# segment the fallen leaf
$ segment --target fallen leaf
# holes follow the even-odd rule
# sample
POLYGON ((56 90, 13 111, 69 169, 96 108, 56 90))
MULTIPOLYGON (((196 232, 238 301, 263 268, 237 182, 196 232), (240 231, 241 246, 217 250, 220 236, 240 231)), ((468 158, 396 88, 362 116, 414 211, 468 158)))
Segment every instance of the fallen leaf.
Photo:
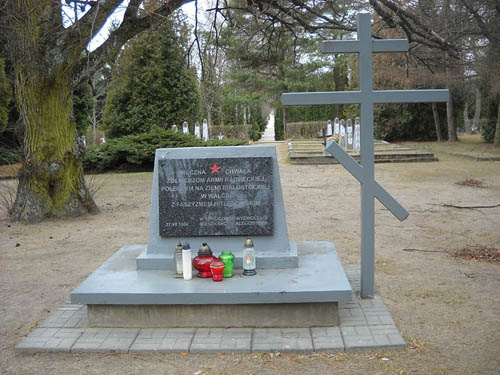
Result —
POLYGON ((200 375, 202 372, 202 370, 200 370, 198 371, 193 373, 193 375, 200 375))

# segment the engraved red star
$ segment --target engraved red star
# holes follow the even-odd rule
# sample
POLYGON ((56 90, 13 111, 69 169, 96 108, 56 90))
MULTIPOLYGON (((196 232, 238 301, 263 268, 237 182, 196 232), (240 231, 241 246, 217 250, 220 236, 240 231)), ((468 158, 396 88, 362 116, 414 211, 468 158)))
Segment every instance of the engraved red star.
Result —
POLYGON ((221 168, 221 166, 218 166, 217 163, 214 163, 214 165, 209 167, 211 169, 211 173, 213 174, 215 173, 219 173, 219 171, 221 168))

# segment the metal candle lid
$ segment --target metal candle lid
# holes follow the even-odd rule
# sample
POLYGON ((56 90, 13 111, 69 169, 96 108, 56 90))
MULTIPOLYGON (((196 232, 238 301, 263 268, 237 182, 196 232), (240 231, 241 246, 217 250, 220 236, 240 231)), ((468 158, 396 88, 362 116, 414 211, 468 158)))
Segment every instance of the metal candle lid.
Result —
POLYGON ((182 252, 183 247, 181 243, 180 242, 176 245, 175 252, 178 253, 182 252))
POLYGON ((185 250, 190 250, 190 246, 188 242, 186 242, 182 245, 182 249, 185 250))
POLYGON ((199 252, 198 250, 198 255, 213 255, 212 251, 208 245, 207 243, 203 243, 200 247, 199 252))
POLYGON ((253 242, 251 238, 247 238, 245 242, 245 247, 247 248, 254 247, 254 246, 253 242))

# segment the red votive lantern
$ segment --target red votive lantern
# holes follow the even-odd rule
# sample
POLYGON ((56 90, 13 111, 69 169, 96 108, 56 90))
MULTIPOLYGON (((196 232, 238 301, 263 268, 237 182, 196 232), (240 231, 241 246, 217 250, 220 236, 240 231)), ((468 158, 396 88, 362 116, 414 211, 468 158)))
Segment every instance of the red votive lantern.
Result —
POLYGON ((225 265, 223 261, 219 258, 214 257, 210 265, 211 272, 213 281, 222 281, 223 279, 223 273, 225 265))
POLYGON ((210 266, 213 259, 215 258, 210 248, 207 243, 203 243, 198 252, 198 254, 193 260, 193 264, 194 268, 198 270, 199 272, 197 276, 201 278, 208 278, 212 277, 210 266))

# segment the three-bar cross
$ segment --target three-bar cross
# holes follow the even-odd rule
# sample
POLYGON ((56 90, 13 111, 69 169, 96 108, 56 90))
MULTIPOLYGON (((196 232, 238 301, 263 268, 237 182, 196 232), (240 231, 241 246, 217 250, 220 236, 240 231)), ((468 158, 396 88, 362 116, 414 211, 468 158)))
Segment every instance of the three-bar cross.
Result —
POLYGON ((448 90, 373 90, 373 73, 372 52, 407 52, 409 45, 406 39, 382 40, 373 40, 371 34, 371 18, 369 13, 360 13, 357 17, 357 40, 323 41, 320 52, 327 53, 359 53, 359 69, 360 91, 300 93, 286 93, 282 95, 282 104, 286 106, 295 105, 356 104, 360 104, 361 120, 361 140, 360 165, 338 145, 334 141, 325 149, 336 158, 361 184, 361 298, 373 298, 375 292, 374 287, 374 268, 375 264, 374 251, 374 198, 376 198, 401 221, 407 218, 409 212, 393 198, 374 178, 374 153, 373 108, 375 103, 430 102, 448 102, 448 90))

